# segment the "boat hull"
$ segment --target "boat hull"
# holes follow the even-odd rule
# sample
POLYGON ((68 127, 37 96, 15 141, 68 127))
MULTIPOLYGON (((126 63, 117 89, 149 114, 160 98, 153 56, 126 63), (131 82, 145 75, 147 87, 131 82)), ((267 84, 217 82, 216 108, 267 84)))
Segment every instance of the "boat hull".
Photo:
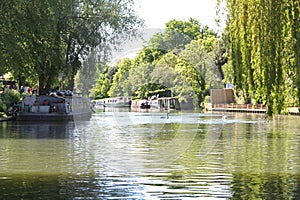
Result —
POLYGON ((91 112, 81 113, 37 113, 23 112, 19 112, 14 115, 13 119, 19 121, 60 121, 79 120, 89 120, 92 114, 91 112))
POLYGON ((79 120, 83 120, 88 119, 91 117, 93 110, 89 98, 82 97, 78 96, 66 97, 61 97, 45 95, 40 96, 36 95, 32 96, 28 96, 23 98, 21 107, 18 111, 13 113, 13 119, 19 121, 58 121, 79 120))
POLYGON ((122 108, 128 107, 132 106, 128 103, 122 104, 124 103, 120 104, 105 104, 104 107, 109 107, 122 108))
POLYGON ((123 96, 120 97, 108 98, 103 101, 103 106, 106 107, 111 107, 120 108, 131 107, 132 101, 131 97, 123 96))

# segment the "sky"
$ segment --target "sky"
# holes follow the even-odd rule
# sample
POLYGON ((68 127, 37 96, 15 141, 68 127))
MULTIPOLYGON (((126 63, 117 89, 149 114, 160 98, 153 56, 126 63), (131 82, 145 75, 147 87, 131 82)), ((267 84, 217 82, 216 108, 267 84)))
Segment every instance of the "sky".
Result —
POLYGON ((208 27, 217 31, 219 29, 215 21, 216 17, 216 10, 217 0, 136 0, 136 9, 139 16, 144 19, 147 28, 165 28, 165 23, 173 19, 186 21, 191 17, 199 20, 202 25, 207 25, 208 27))
POLYGON ((216 17, 216 12, 217 0, 135 0, 136 6, 136 10, 138 15, 145 20, 146 29, 143 35, 144 40, 125 41, 121 46, 122 51, 113 52, 112 59, 110 65, 112 65, 118 60, 125 57, 130 58, 135 57, 137 52, 144 46, 144 41, 147 41, 154 33, 161 32, 161 29, 165 29, 165 23, 173 19, 185 21, 192 17, 198 20, 202 25, 206 25, 210 28, 218 32, 221 32, 223 26, 219 27, 218 26, 215 21, 216 17))

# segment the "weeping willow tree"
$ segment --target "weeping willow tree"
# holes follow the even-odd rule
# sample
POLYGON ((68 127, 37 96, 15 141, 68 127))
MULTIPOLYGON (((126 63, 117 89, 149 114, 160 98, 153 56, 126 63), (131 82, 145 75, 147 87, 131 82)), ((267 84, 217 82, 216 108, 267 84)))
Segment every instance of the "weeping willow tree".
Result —
POLYGON ((230 61, 234 73, 233 80, 237 93, 245 100, 252 98, 257 103, 263 103, 268 107, 267 114, 269 115, 282 113, 287 106, 291 106, 297 104, 299 107, 300 97, 300 18, 299 14, 300 10, 300 1, 290 0, 225 0, 228 13, 227 29, 229 37, 230 61))

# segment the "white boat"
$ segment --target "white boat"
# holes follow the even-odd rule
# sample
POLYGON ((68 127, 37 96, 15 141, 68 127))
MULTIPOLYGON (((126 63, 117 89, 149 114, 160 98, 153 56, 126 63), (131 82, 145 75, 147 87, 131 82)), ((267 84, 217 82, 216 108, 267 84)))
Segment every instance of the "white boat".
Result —
POLYGON ((94 101, 92 102, 95 109, 98 110, 102 110, 104 107, 104 101, 94 101))
POLYGON ((132 98, 127 96, 122 96, 120 97, 108 98, 104 100, 104 107, 131 107, 132 102, 132 98))

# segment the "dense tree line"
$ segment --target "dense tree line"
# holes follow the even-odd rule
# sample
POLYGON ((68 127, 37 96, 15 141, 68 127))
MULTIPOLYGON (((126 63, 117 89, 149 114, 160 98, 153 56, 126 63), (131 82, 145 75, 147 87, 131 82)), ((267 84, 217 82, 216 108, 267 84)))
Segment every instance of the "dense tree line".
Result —
POLYGON ((106 57, 112 46, 118 43, 122 37, 133 36, 142 22, 135 14, 133 7, 133 0, 102 0, 98 1, 78 0, 45 0, 41 1, 31 0, 2 0, 0 4, 0 75, 10 71, 15 78, 22 84, 26 82, 33 86, 39 86, 40 94, 48 90, 52 87, 59 85, 64 81, 66 86, 73 87, 73 79, 78 70, 81 66, 83 61, 92 50, 99 52, 97 56, 106 57))
POLYGON ((162 91, 172 91, 173 95, 185 101, 186 97, 194 97, 198 106, 202 103, 210 88, 221 88, 224 83, 233 83, 236 94, 245 104, 253 99, 254 104, 261 103, 267 105, 269 115, 283 112, 287 106, 300 105, 300 2, 292 0, 219 0, 219 3, 224 2, 227 10, 227 26, 221 38, 207 27, 200 24, 198 20, 192 19, 185 21, 172 20, 166 23, 165 31, 155 34, 134 59, 124 59, 111 66, 98 60, 105 61, 112 47, 126 37, 134 36, 142 23, 133 10, 133 1, 111 0, 92 1, 82 0, 62 0, 52 1, 18 0, 14 1, 4 0, 0 4, 0 76, 10 71, 21 86, 26 82, 33 86, 38 84, 40 92, 46 91, 55 86, 63 86, 73 88, 83 93, 91 93, 93 97, 103 98, 111 96, 130 95, 140 98, 162 91), (75 79, 76 85, 72 85, 75 79))
POLYGON ((293 0, 226 0, 228 12, 228 21, 227 28, 229 40, 228 48, 229 52, 230 66, 233 72, 232 81, 236 87, 237 93, 246 101, 251 98, 257 103, 262 103, 267 105, 269 115, 276 113, 282 113, 285 107, 299 105, 300 93, 300 18, 299 14, 300 10, 300 2, 293 0))
POLYGON ((205 96, 209 95, 209 88, 223 88, 222 78, 223 74, 222 67, 226 62, 220 63, 221 57, 225 57, 226 48, 222 49, 220 43, 225 43, 217 34, 206 26, 202 26, 198 20, 190 19, 187 21, 172 20, 166 23, 166 27, 164 31, 156 34, 146 43, 143 49, 139 51, 134 59, 124 59, 119 61, 114 68, 109 69, 99 77, 96 86, 91 90, 92 96, 104 98, 102 97, 129 95, 138 98, 148 97, 154 94, 163 94, 162 91, 171 91, 173 96, 177 96, 182 101, 186 101, 188 96, 194 98, 196 107, 199 107, 204 100, 205 96), (118 69, 113 75, 113 79, 110 78, 111 70, 118 69))

